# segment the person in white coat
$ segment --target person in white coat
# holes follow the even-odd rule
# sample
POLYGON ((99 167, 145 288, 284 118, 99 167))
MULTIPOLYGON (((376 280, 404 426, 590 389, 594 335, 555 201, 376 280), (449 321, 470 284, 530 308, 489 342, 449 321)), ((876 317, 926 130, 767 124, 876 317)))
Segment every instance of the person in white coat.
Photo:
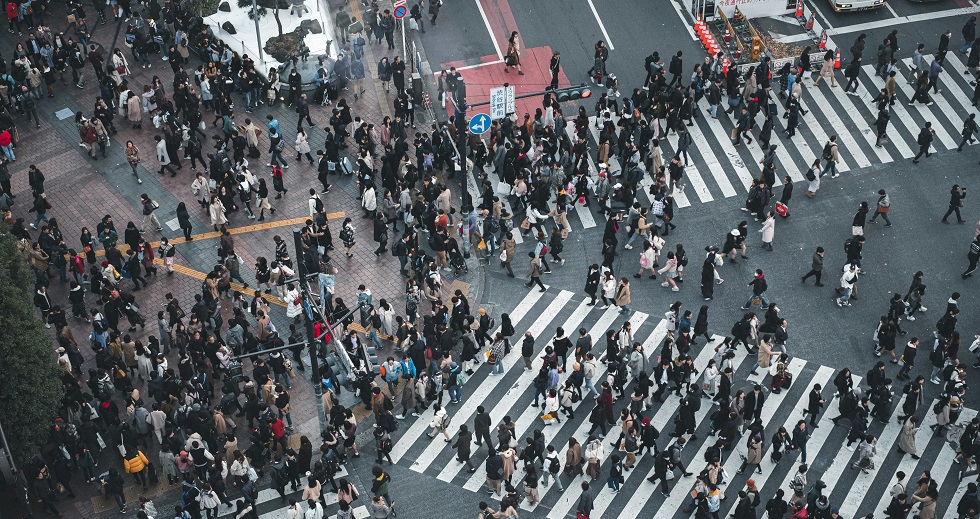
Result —
POLYGON ((324 511, 322 505, 317 501, 313 499, 309 499, 307 502, 308 507, 305 513, 305 519, 323 519, 324 515, 324 511))
POLYGON ((294 283, 288 283, 285 296, 287 307, 286 313, 287 317, 294 319, 298 318, 302 312, 302 305, 300 301, 300 292, 294 283))
POLYGON ((549 389, 542 410, 542 417, 550 417, 546 419, 542 418, 546 426, 556 422, 561 423, 558 411, 560 408, 559 398, 555 389, 549 389))
POLYGON ((374 219, 377 208, 377 195, 373 183, 369 183, 362 193, 362 207, 365 211, 364 218, 369 218, 374 219))
POLYGON ((615 306, 617 281, 610 271, 606 271, 601 286, 601 295, 604 305, 601 309, 607 309, 611 304, 615 306))
POLYGON ((299 504, 293 499, 289 499, 289 506, 286 511, 286 519, 303 519, 304 515, 304 512, 299 504))
POLYGON ((170 166, 171 162, 171 159, 167 150, 166 143, 162 136, 158 135, 154 137, 156 143, 156 155, 160 165, 160 169, 157 174, 163 175, 165 171, 169 171, 172 177, 176 176, 176 171, 170 166))
POLYGON ((301 161, 304 154, 311 164, 314 164, 314 160, 311 154, 311 148, 308 142, 308 137, 304 129, 300 128, 297 133, 294 147, 297 153, 296 158, 297 161, 301 161))
POLYGON ((764 222, 762 227, 758 232, 762 234, 763 248, 769 251, 773 251, 772 244, 774 236, 774 230, 775 220, 773 211, 769 211, 764 222))

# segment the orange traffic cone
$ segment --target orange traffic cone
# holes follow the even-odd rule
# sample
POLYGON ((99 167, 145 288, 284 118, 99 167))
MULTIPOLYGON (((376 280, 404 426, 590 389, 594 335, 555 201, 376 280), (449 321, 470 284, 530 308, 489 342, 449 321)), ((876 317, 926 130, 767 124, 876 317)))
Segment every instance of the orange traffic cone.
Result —
POLYGON ((803 2, 802 0, 798 0, 797 5, 795 16, 799 19, 803 18, 803 2))
POLYGON ((815 13, 811 13, 811 14, 807 21, 805 26, 806 30, 811 31, 813 28, 815 20, 815 13))
POLYGON ((827 35, 826 30, 823 30, 819 41, 818 49, 820 50, 824 50, 826 49, 827 41, 827 35))
POLYGON ((835 69, 840 69, 841 67, 840 55, 840 51, 838 48, 835 53, 835 57, 834 66, 835 69))

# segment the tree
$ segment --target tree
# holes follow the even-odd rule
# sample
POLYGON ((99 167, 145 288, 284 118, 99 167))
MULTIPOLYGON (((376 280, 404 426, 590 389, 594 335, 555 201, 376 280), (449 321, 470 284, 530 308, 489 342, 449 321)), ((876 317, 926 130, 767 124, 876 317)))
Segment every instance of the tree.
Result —
POLYGON ((59 370, 52 356, 52 338, 35 312, 33 301, 35 275, 28 266, 24 254, 18 250, 16 237, 3 229, 0 233, 0 309, 0 360, 0 403, 0 418, 12 455, 17 463, 22 465, 34 458, 40 446, 48 441, 50 424, 58 412, 63 393, 60 385, 59 370))
POLYGON ((277 24, 279 38, 283 36, 283 28, 279 13, 279 10, 289 8, 289 4, 287 0, 255 0, 256 9, 251 9, 253 0, 238 0, 238 6, 241 8, 249 8, 249 17, 253 19, 267 15, 268 9, 272 9, 273 15, 277 24))

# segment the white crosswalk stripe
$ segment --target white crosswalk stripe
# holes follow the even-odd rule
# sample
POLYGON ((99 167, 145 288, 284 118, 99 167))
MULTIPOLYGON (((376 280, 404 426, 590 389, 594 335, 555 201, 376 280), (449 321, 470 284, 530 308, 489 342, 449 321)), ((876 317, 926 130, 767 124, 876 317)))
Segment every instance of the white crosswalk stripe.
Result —
MULTIPOLYGON (((838 415, 839 400, 833 394, 837 368, 810 364, 801 358, 791 357, 786 370, 793 375, 793 386, 768 395, 759 416, 765 426, 761 472, 738 473, 748 438, 737 438, 733 449, 723 452, 721 461, 728 478, 722 489, 730 498, 723 502, 719 515, 725 516, 737 505, 737 493, 751 477, 766 501, 778 489, 785 489, 795 474, 801 451, 787 449, 778 463, 771 462, 772 436, 780 425, 791 431, 800 420, 807 420, 810 437, 807 443, 808 482, 826 482, 824 492, 845 517, 861 517, 871 512, 880 513, 889 502, 888 490, 897 470, 905 471, 913 482, 919 470, 929 469, 941 488, 947 478, 956 478, 955 452, 942 436, 933 435, 929 426, 937 423, 932 403, 920 405, 918 415, 923 422, 916 438, 918 460, 896 452, 902 425, 896 420, 902 412, 901 397, 896 397, 888 424, 873 420, 868 429, 877 439, 877 451, 873 459, 876 469, 867 474, 851 468, 858 457, 845 447, 847 427, 835 427, 832 418, 838 415), (825 403, 814 429, 801 411, 808 406, 808 394, 815 384, 821 385, 825 403)), ((455 434, 463 423, 471 427, 477 405, 488 408, 493 429, 505 415, 511 416, 520 445, 536 429, 543 431, 546 445, 554 445, 563 467, 570 436, 584 445, 592 425, 588 417, 594 405, 586 389, 586 398, 572 406, 574 416, 545 428, 539 420, 540 408, 530 406, 533 395, 532 380, 542 363, 541 351, 554 340, 555 329, 560 325, 573 341, 582 327, 593 337, 593 354, 602 355, 605 331, 620 328, 625 319, 614 306, 606 309, 590 306, 569 292, 529 292, 512 312, 518 337, 528 330, 536 340, 532 371, 525 371, 518 352, 504 357, 505 374, 488 378, 489 368, 482 365, 463 389, 463 404, 448 407, 453 420, 449 432, 455 434)), ((687 503, 695 480, 678 472, 666 499, 646 478, 653 475, 653 455, 640 456, 634 469, 625 472, 620 493, 612 493, 606 484, 612 452, 606 444, 600 479, 590 482, 594 505, 592 518, 673 517, 687 503)), ((419 436, 427 430, 432 413, 425 413, 411 426, 395 433, 400 465, 471 492, 486 492, 485 447, 473 451, 474 474, 467 473, 445 441, 419 436)), ((539 504, 522 503, 520 508, 556 519, 574 516, 588 476, 561 475, 562 491, 554 481, 548 486, 539 483, 539 504)), ((700 473, 707 448, 718 440, 710 435, 711 417, 718 408, 711 400, 704 400, 696 414, 697 434, 681 451, 687 472, 700 473)), ((629 314, 635 342, 642 344, 650 369, 658 362, 667 322, 639 311, 629 314)), ((643 413, 661 433, 660 450, 669 447, 680 400, 669 392, 666 400, 643 413)), ((763 369, 758 376, 748 376, 757 358, 738 350, 732 362, 734 373, 733 391, 750 390, 753 384, 771 385, 771 376, 763 369)), ((722 338, 715 335, 707 345, 697 344, 692 348, 698 383, 722 338)), ((966 484, 948 484, 942 495, 957 494, 952 501, 941 499, 938 516, 953 510, 966 484)), ((519 462, 511 480, 518 489, 527 474, 519 462)), ((964 424, 978 414, 975 410, 965 409, 957 421, 964 424)), ((606 365, 599 363, 594 381, 606 380, 606 365)), ((278 495, 266 489, 259 499, 278 499, 278 495)), ((626 399, 616 402, 615 414, 629 403, 626 399)), ((619 435, 620 424, 611 425, 609 435, 619 435)), ((625 393, 630 395, 635 384, 631 377, 625 393)), ((862 378, 852 377, 856 387, 862 378)))
MULTIPOLYGON (((864 168, 911 158, 917 153, 916 139, 925 121, 931 122, 936 135, 933 145, 936 150, 957 148, 963 121, 969 113, 978 112, 970 103, 973 95, 972 75, 964 75, 965 66, 961 58, 952 52, 947 54, 945 70, 939 81, 941 93, 929 93, 935 103, 930 106, 919 103, 908 105, 914 89, 906 82, 907 70, 900 70, 897 83, 898 99, 890 108, 891 116, 887 132, 890 140, 881 147, 875 147, 877 108, 871 101, 885 83, 875 75, 873 65, 863 65, 859 79, 858 96, 849 96, 843 92, 844 80, 836 88, 825 84, 813 88, 811 79, 804 82, 803 106, 807 111, 794 138, 785 136, 786 120, 781 117, 784 104, 775 91, 769 92, 769 100, 779 107, 770 143, 777 146, 777 185, 786 174, 795 182, 805 182, 803 173, 821 152, 830 135, 838 135, 840 162, 837 169, 842 173, 859 172, 864 168)), ((707 102, 703 97, 695 108, 699 112, 692 126, 685 126, 693 140, 688 164, 684 172, 687 189, 672 194, 678 209, 745 194, 761 170, 759 162, 763 155, 755 136, 762 125, 762 117, 757 117, 752 143, 734 148, 730 136, 737 115, 726 115, 727 100, 721 103, 717 121, 706 114, 707 102)), ((579 204, 568 215, 571 231, 605 225, 605 217, 579 204)), ((599 136, 595 116, 590 116, 587 136, 590 151, 588 159, 590 176, 597 179, 596 154, 599 136)), ((641 179, 636 198, 645 205, 653 202, 648 190, 653 183, 653 177, 647 172, 641 179)), ((674 133, 661 142, 665 164, 674 156, 677 137, 674 133)), ((609 170, 616 176, 621 170, 618 156, 608 158, 609 170)), ((497 194, 502 193, 497 175, 492 172, 488 175, 497 194)), ((574 142, 574 121, 566 122, 566 135, 574 142)), ((522 213, 514 217, 516 225, 524 218, 522 213)), ((906 59, 899 64, 906 68, 910 60, 906 59)), ((519 244, 523 241, 516 231, 515 238, 519 244)))

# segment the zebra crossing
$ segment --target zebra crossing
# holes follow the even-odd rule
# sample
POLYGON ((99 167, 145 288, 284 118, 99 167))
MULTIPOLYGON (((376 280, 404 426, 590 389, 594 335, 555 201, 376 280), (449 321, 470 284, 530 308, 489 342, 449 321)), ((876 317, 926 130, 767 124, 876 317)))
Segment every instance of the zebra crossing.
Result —
MULTIPOLYGON (((307 505, 300 500, 303 488, 292 492, 287 485, 286 490, 286 500, 282 499, 275 488, 266 488, 258 492, 255 506, 259 519, 280 519, 287 517, 288 499, 295 499, 298 503, 301 510, 305 512, 307 505)), ((338 504, 338 496, 336 492, 331 492, 329 488, 323 488, 323 500, 326 504, 324 517, 333 518, 337 516, 332 512, 338 504)), ((217 518, 232 518, 236 516, 235 498, 232 496, 231 503, 218 505, 217 518)), ((372 515, 366 505, 352 506, 352 512, 355 519, 367 519, 372 515)), ((334 477, 337 481, 350 475, 345 466, 341 465, 334 477)), ((358 489, 362 493, 371 489, 358 489)))
MULTIPOLYGON (((936 151, 954 150, 959 144, 963 120, 978 109, 971 104, 974 89, 961 56, 952 51, 946 54, 944 71, 939 80, 940 93, 929 92, 934 104, 929 106, 919 103, 909 106, 914 89, 907 81, 911 58, 898 61, 901 67, 897 79, 897 101, 891 108, 891 117, 887 132, 890 139, 878 148, 873 124, 877 116, 873 100, 884 86, 884 79, 875 75, 874 65, 862 65, 856 97, 843 92, 843 80, 834 88, 825 81, 814 88, 812 80, 804 80, 801 105, 807 113, 801 113, 796 137, 785 136, 786 119, 776 117, 771 144, 778 144, 776 151, 779 178, 788 174, 794 182, 805 182, 804 174, 811 163, 817 158, 831 135, 838 135, 840 162, 837 169, 841 173, 872 168, 913 157, 917 150, 916 139, 925 122, 931 122, 936 135, 933 146, 936 151)), ((735 121, 722 113, 716 121, 707 115, 707 100, 701 99, 693 125, 687 128, 694 142, 688 152, 691 159, 683 171, 688 189, 674 192, 676 207, 682 208, 746 194, 753 180, 761 171, 760 161, 764 153, 756 140, 737 148, 732 145, 730 137, 735 121)), ((591 228, 604 223, 606 217, 578 204, 568 215, 572 230, 591 228)), ((595 116, 590 116, 588 140, 590 144, 589 170, 594 179, 598 171, 594 156, 600 135, 595 116)), ((676 152, 677 135, 669 135, 660 143, 666 163, 676 152)), ((637 193, 638 201, 647 205, 653 202, 648 189, 653 180, 646 174, 637 193)), ((505 184, 499 192, 500 182, 496 175, 490 173, 489 177, 497 194, 510 193, 505 184)), ((775 89, 769 93, 769 101, 781 107, 785 104, 775 89)), ((610 156, 608 165, 614 174, 621 170, 617 156, 610 156)), ((566 121, 566 134, 574 141, 574 122, 566 121)), ((507 208, 513 215, 505 196, 501 196, 507 208)), ((926 65, 932 62, 933 56, 926 56, 926 65)), ((837 71, 838 79, 843 79, 841 71, 837 71)), ((518 243, 524 241, 515 233, 518 243)), ((720 108, 728 107, 724 101, 720 108)))
MULTIPOLYGON (((880 514, 889 503, 888 491, 898 470, 904 471, 913 483, 923 470, 930 470, 940 489, 938 517, 955 517, 955 507, 968 482, 958 482, 954 449, 944 436, 935 435, 929 426, 937 422, 932 410, 935 400, 918 406, 923 422, 916 438, 920 460, 899 454, 896 446, 904 424, 898 422, 904 396, 898 387, 888 423, 872 422, 869 432, 878 438, 875 470, 866 475, 852 467, 858 456, 844 447, 848 427, 835 427, 831 419, 839 414, 832 381, 842 366, 818 366, 801 358, 791 357, 786 370, 794 375, 792 386, 777 394, 769 394, 762 410, 762 421, 766 426, 761 473, 737 473, 746 449, 745 437, 723 455, 722 464, 729 477, 722 489, 727 495, 718 516, 728 515, 737 503, 736 493, 753 478, 765 503, 779 488, 786 490, 801 461, 799 451, 787 451, 779 463, 771 462, 771 437, 781 425, 790 431, 802 418, 813 384, 821 384, 826 405, 807 445, 808 482, 822 481, 828 485, 824 492, 845 517, 861 517, 873 512, 880 514)), ((531 406, 533 378, 542 364, 541 354, 561 326, 573 342, 583 327, 593 339, 593 352, 598 358, 605 350, 605 332, 631 322, 634 341, 641 343, 650 365, 656 364, 667 330, 667 321, 652 313, 635 311, 623 316, 616 307, 591 306, 570 291, 530 291, 510 313, 517 331, 514 340, 516 350, 526 330, 535 338, 535 357, 531 371, 524 370, 518 350, 503 358, 504 375, 489 376, 489 368, 481 364, 463 387, 462 404, 446 404, 451 420, 448 431, 453 441, 462 424, 472 427, 478 405, 487 409, 494 427, 508 417, 515 425, 515 435, 520 443, 538 428, 544 433, 546 444, 554 445, 563 465, 570 436, 584 444, 592 425, 588 418, 593 405, 590 397, 573 405, 575 417, 547 427, 539 421, 540 408, 531 406)), ((431 440, 426 434, 433 416, 431 407, 415 418, 408 418, 395 436, 392 457, 397 464, 473 493, 474 502, 487 498, 485 479, 486 447, 474 447, 471 461, 478 469, 472 474, 455 457, 455 450, 440 435, 431 440)), ((590 483, 595 506, 592 518, 689 517, 680 510, 686 503, 695 478, 680 477, 670 482, 670 494, 665 498, 647 478, 653 475, 653 456, 640 457, 634 469, 625 472, 621 491, 613 494, 605 484, 613 449, 606 445, 601 478, 590 483)), ((540 502, 533 506, 525 500, 520 507, 532 517, 573 518, 582 490, 583 476, 571 477, 561 474, 564 491, 555 490, 556 484, 539 485, 540 502)), ((697 440, 688 441, 682 452, 685 466, 695 474, 703 468, 706 450, 717 441, 710 434, 710 417, 717 407, 705 399, 697 414, 697 440)), ((657 444, 661 450, 669 446, 680 399, 669 395, 666 401, 643 413, 662 434, 657 444)), ((732 361, 735 377, 732 391, 747 390, 757 383, 768 387, 770 374, 749 375, 757 358, 740 350, 732 361)), ((690 351, 696 368, 700 373, 716 355, 715 348, 725 337, 715 335, 706 345, 703 339, 690 351)), ((966 423, 978 414, 976 410, 964 409, 958 423, 966 423)), ((520 462, 511 480, 517 485, 526 475, 520 462)), ((599 362, 594 382, 605 381, 606 367, 599 362)), ((621 427, 612 425, 609 433, 614 440, 621 427)), ((618 400, 616 413, 629 402, 618 400)), ((865 366, 851 366, 857 372, 863 372, 865 366)), ((628 396, 632 391, 632 383, 625 388, 628 396)), ((801 351, 802 343, 792 349, 801 351)))

